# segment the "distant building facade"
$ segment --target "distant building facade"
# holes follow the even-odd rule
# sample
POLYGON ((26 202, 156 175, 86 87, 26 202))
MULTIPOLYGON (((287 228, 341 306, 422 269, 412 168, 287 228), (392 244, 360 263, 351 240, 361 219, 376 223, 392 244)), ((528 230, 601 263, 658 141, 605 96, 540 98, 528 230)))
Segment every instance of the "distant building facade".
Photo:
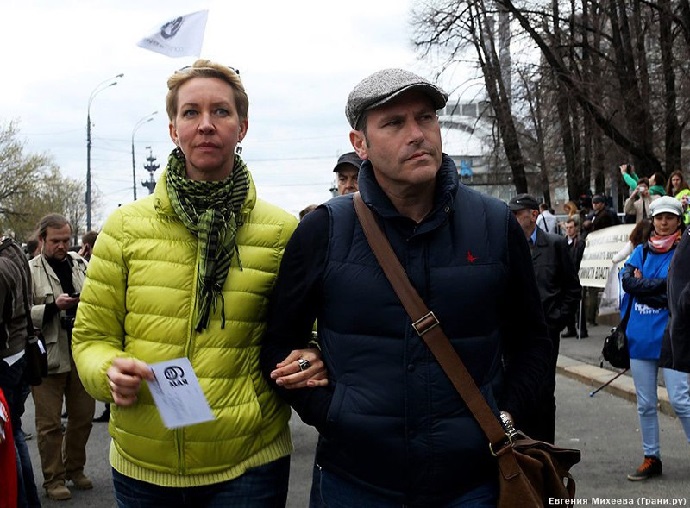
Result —
MULTIPOLYGON (((502 153, 500 158, 492 154, 493 138, 499 134, 494 131, 494 114, 489 101, 465 102, 450 100, 444 109, 439 111, 439 119, 443 140, 444 152, 453 159, 457 167, 461 181, 468 186, 473 186, 483 193, 496 197, 506 202, 516 194, 511 171, 502 153)), ((554 178, 550 178, 552 206, 564 203, 568 200, 564 176, 554 178)), ((525 170, 530 192, 536 196, 541 196, 541 185, 539 167, 527 165, 525 170)))

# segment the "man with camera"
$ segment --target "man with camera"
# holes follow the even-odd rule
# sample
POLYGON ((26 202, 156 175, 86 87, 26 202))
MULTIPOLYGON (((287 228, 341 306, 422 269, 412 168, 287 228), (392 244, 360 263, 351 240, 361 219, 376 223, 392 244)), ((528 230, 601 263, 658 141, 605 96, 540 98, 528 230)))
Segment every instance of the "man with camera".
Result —
POLYGON ((35 328, 40 329, 45 341, 48 357, 48 375, 39 386, 33 387, 38 445, 44 478, 43 484, 49 498, 55 500, 71 499, 71 493, 65 483, 70 479, 75 489, 85 490, 93 487, 91 480, 83 473, 86 457, 85 448, 91 431, 95 405, 95 401, 85 390, 79 378, 71 353, 71 336, 79 300, 79 293, 85 280, 87 264, 86 260, 76 253, 69 251, 72 234, 72 227, 64 216, 53 214, 41 218, 38 228, 38 236, 42 243, 42 252, 29 262, 33 284, 33 305, 31 315, 35 328), (64 399, 69 416, 64 434, 61 429, 61 416, 64 399))

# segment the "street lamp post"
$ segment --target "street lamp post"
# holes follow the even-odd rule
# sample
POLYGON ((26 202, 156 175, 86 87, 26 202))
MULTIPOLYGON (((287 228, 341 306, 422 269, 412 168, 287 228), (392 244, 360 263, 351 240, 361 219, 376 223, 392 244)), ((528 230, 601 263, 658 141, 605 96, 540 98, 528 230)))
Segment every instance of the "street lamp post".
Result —
POLYGON ((134 140, 135 134, 139 127, 146 123, 153 121, 153 116, 159 112, 155 111, 154 112, 140 119, 135 125, 132 132, 131 145, 132 162, 133 178, 133 196, 135 201, 137 198, 136 191, 137 187, 136 170, 135 153, 135 149, 134 140))
POLYGON ((92 102, 96 95, 107 88, 115 85, 118 83, 117 79, 121 78, 125 75, 121 73, 100 83, 94 88, 89 97, 87 111, 87 162, 86 185, 85 204, 86 202, 86 227, 87 231, 91 230, 91 208, 92 204, 91 181, 91 125, 90 110, 92 102))

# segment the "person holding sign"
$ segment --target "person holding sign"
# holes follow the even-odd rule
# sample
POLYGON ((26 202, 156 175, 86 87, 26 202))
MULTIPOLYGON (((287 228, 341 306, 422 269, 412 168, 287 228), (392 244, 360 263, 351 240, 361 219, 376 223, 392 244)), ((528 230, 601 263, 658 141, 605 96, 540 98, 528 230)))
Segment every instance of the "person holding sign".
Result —
MULTIPOLYGON (((258 199, 250 172, 236 149, 248 130, 248 97, 237 70, 206 60, 201 60, 170 75, 166 101, 170 136, 175 145, 153 195, 117 209, 106 221, 94 250, 73 334, 74 357, 87 390, 97 399, 111 403, 111 461, 117 503, 119 507, 190 506, 283 506, 286 500, 292 443, 288 423, 291 411, 264 380, 259 369, 259 346, 266 327, 266 311, 284 249, 298 220, 277 207, 258 199), (157 382, 165 399, 166 388, 196 386, 195 377, 206 400, 171 396, 167 401, 169 421, 162 417, 149 389, 157 382), (213 420, 192 425, 180 404, 210 405, 213 420)), ((326 382, 316 348, 292 352, 284 363, 283 387, 302 387, 326 382)))

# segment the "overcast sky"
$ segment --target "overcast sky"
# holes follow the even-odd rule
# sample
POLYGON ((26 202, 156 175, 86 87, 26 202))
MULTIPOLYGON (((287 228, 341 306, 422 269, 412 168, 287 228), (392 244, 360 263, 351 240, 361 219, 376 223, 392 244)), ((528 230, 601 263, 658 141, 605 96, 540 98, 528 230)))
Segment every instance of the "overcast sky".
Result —
POLYGON ((119 83, 100 92, 92 101, 92 185, 102 192, 105 206, 101 216, 93 215, 96 227, 119 204, 133 200, 131 140, 136 122, 157 110, 154 120, 136 130, 137 198, 148 192, 139 183, 149 175, 143 168, 149 145, 163 168, 171 147, 164 104, 167 77, 175 70, 194 61, 194 56, 174 59, 137 47, 136 42, 167 20, 202 9, 210 9, 201 56, 238 68, 250 99, 248 135, 243 143, 243 155, 255 179, 259 196, 296 214, 303 206, 328 200, 333 177, 332 169, 339 154, 351 150, 344 110, 347 94, 363 77, 385 67, 403 67, 430 78, 432 66, 417 59, 411 44, 410 12, 411 0, 352 0, 323 2, 318 0, 266 1, 98 0, 3 0, 1 39, 4 69, 0 99, 0 123, 17 120, 29 152, 49 152, 66 176, 86 180, 86 117, 89 96, 99 83, 120 73, 125 73, 119 83))

